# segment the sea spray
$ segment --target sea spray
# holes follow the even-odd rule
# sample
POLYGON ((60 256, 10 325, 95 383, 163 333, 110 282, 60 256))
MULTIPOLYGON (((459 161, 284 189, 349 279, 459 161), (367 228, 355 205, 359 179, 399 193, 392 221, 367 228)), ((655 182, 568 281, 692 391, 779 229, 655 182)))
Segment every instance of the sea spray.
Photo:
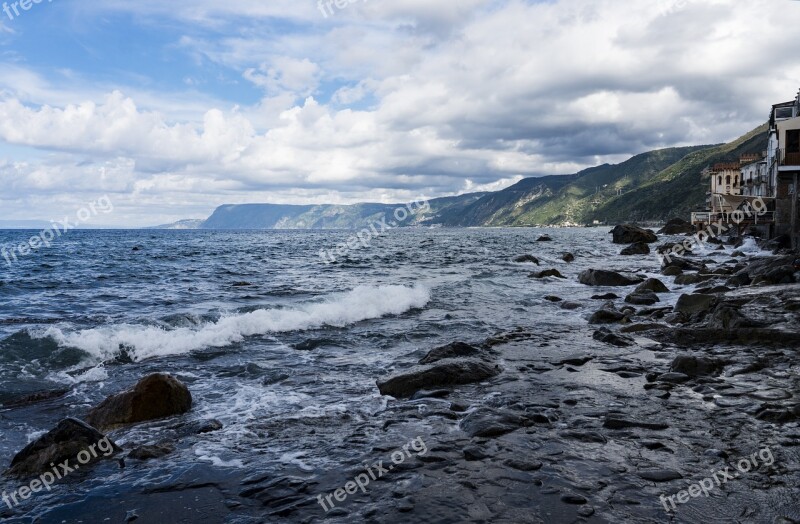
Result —
POLYGON ((343 327, 360 321, 401 314, 411 309, 425 306, 430 301, 430 291, 423 286, 411 287, 393 285, 373 287, 360 286, 347 293, 332 295, 327 301, 310 303, 289 309, 261 309, 247 313, 233 314, 199 326, 168 329, 162 327, 130 324, 118 324, 71 332, 56 326, 30 334, 37 338, 51 338, 61 346, 80 349, 100 360, 115 358, 124 349, 134 361, 170 355, 177 355, 212 347, 224 347, 240 341, 249 336, 314 329, 326 326, 343 327))

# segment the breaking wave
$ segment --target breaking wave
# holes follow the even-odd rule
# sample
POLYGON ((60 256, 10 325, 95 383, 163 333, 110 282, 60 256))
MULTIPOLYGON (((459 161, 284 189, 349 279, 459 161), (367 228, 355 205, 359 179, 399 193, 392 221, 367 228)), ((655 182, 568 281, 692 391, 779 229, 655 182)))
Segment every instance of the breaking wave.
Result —
POLYGON ((424 287, 386 286, 373 287, 361 286, 347 293, 332 295, 327 301, 310 303, 291 309, 262 309, 247 313, 235 314, 195 327, 185 327, 166 329, 161 327, 130 324, 120 324, 70 332, 54 326, 30 335, 39 338, 50 338, 61 346, 80 349, 102 360, 114 358, 124 350, 135 362, 156 357, 182 354, 210 347, 224 347, 240 341, 249 336, 314 329, 326 326, 343 327, 360 321, 401 314, 411 309, 423 307, 430 301, 430 291, 424 287))

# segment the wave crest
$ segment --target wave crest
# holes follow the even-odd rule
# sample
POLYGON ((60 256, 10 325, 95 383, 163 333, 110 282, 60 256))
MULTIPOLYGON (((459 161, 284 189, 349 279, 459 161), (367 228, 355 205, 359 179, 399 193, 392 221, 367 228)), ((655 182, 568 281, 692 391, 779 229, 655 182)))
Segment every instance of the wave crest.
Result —
POLYGON ((347 293, 334 295, 325 302, 309 303, 293 309, 262 309, 247 313, 235 314, 195 327, 186 327, 167 329, 155 326, 120 324, 70 332, 54 326, 31 336, 39 338, 51 338, 61 346, 78 348, 102 360, 117 357, 123 348, 136 361, 157 357, 182 354, 210 347, 224 347, 240 341, 249 336, 314 329, 326 326, 343 327, 360 321, 401 314, 411 309, 423 307, 430 301, 430 290, 419 286, 413 288, 395 285, 374 287, 360 286, 347 293))

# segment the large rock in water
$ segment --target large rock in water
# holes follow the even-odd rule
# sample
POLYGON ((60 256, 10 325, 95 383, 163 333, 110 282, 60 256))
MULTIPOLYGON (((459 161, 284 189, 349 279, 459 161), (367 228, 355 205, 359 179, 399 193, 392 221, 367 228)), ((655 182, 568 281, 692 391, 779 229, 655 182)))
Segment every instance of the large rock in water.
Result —
POLYGON ((625 256, 638 255, 646 255, 650 253, 650 249, 648 244, 644 242, 637 242, 623 249, 619 254, 625 256))
POLYGON ((432 349, 428 354, 419 361, 419 364, 431 364, 446 359, 450 359, 460 357, 469 357, 478 356, 483 350, 469 344, 461 342, 455 342, 432 349))
POLYGON ((659 280, 654 278, 649 278, 638 286, 634 292, 645 292, 650 291, 656 293, 668 293, 669 291, 665 284, 659 280))
POLYGON ((640 242, 649 243, 657 242, 658 239, 655 233, 649 230, 626 224, 626 225, 617 225, 611 232, 613 236, 613 243, 620 244, 632 244, 640 242))
POLYGON ((580 273, 579 278, 580 283, 592 286, 627 286, 639 284, 645 280, 644 278, 634 275, 627 276, 613 271, 589 269, 580 273))
POLYGON ((377 385, 382 395, 387 395, 399 398, 408 397, 423 389, 433 389, 448 386, 468 384, 482 381, 500 374, 500 368, 479 360, 469 359, 458 360, 451 359, 441 361, 431 366, 417 367, 407 372, 392 376, 384 380, 378 380, 377 385))
POLYGON ((18 453, 13 459, 7 474, 22 477, 33 477, 53 469, 52 463, 58 466, 68 460, 71 467, 87 464, 111 455, 122 450, 114 442, 94 428, 79 420, 72 418, 68 418, 63 420, 52 430, 31 443, 18 453), (88 453, 89 461, 84 460, 87 456, 84 452, 88 453), (78 454, 82 455, 79 460, 78 454))
POLYGON ((109 397, 99 405, 90 411, 86 421, 102 430, 112 428, 119 425, 141 422, 182 414, 190 410, 192 403, 192 397, 187 387, 172 376, 164 374, 153 374, 143 379, 131 390, 109 397))
POLYGON ((689 222, 680 218, 674 218, 667 222, 664 228, 658 231, 658 234, 672 235, 687 234, 693 234, 696 232, 696 228, 689 222))

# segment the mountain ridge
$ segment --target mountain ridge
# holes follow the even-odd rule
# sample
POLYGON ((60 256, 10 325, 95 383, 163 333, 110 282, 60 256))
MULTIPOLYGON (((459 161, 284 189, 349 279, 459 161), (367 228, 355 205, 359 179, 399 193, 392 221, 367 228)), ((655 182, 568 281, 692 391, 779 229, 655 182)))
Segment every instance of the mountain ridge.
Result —
MULTIPOLYGON (((707 187, 701 173, 705 167, 720 162, 738 161, 739 155, 746 153, 761 153, 766 147, 766 123, 728 143, 722 144, 665 148, 638 154, 619 164, 605 164, 588 168, 573 174, 526 178, 500 191, 434 198, 401 221, 399 209, 408 209, 409 204, 389 204, 367 203, 340 205, 227 204, 218 207, 207 220, 197 222, 197 229, 360 229, 383 222, 396 227, 422 226, 453 227, 506 227, 584 225, 625 222, 662 222, 674 217, 688 218, 690 211, 704 208, 707 187)), ((188 229, 189 221, 181 221, 182 229, 188 229)))

